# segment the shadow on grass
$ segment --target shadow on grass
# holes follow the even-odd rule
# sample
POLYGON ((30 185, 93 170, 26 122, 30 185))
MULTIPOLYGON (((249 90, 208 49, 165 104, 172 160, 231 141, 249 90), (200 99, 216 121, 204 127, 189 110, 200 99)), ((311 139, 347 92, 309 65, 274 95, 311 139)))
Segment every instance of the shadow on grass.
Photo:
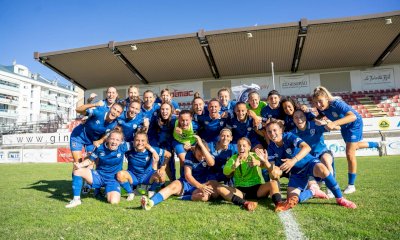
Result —
POLYGON ((49 197, 57 200, 65 202, 69 202, 71 200, 72 196, 71 185, 71 181, 63 180, 40 180, 34 183, 33 183, 22 189, 32 189, 43 192, 52 194, 49 197))

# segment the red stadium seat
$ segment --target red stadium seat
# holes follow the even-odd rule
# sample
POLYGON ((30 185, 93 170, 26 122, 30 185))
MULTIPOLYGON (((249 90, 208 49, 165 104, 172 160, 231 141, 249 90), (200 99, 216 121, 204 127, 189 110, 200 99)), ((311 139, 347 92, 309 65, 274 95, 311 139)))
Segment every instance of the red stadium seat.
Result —
POLYGON ((390 112, 389 111, 388 116, 391 117, 395 116, 395 113, 394 112, 390 112))
POLYGON ((383 108, 385 106, 381 103, 380 103, 378 104, 377 105, 378 108, 383 108))
POLYGON ((366 118, 372 118, 373 117, 371 113, 367 113, 366 116, 366 118))

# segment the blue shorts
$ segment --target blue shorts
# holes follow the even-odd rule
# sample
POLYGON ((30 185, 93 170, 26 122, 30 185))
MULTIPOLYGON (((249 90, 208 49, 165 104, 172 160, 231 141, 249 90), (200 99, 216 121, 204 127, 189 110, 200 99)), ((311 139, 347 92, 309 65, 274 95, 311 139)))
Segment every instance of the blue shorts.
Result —
MULTIPOLYGON (((174 140, 172 144, 174 148, 176 154, 178 155, 182 153, 185 153, 186 152, 184 148, 184 144, 176 141, 174 140)), ((193 143, 192 146, 194 145, 193 143)))
POLYGON ((110 192, 115 191, 119 193, 121 192, 119 183, 116 179, 110 180, 105 180, 97 171, 92 169, 91 171, 92 175, 93 183, 92 181, 91 187, 96 189, 97 188, 105 187, 105 192, 106 194, 110 192))
POLYGON ((150 180, 152 176, 156 171, 153 169, 151 169, 151 170, 146 173, 145 173, 139 177, 139 178, 134 175, 133 172, 129 171, 129 170, 127 171, 130 175, 132 179, 133 184, 131 185, 136 186, 140 184, 150 185, 150 180))
POLYGON ((197 188, 193 186, 184 179, 182 178, 181 178, 178 180, 182 183, 183 189, 183 194, 181 195, 192 195, 192 194, 197 188))
POLYGON ((343 138, 343 139, 346 143, 351 142, 360 142, 363 138, 363 125, 361 124, 357 125, 356 125, 350 128, 342 127, 341 130, 341 134, 343 138))
POLYGON ((91 142, 87 139, 83 137, 82 138, 83 127, 84 126, 80 125, 76 127, 71 134, 70 139, 70 147, 71 151, 82 151, 83 148, 85 148, 86 152, 93 152, 94 148, 94 146, 92 142, 91 142))
POLYGON ((313 173, 314 168, 316 164, 321 163, 318 159, 314 159, 311 161, 305 166, 297 171, 293 172, 293 170, 290 175, 289 180, 288 187, 296 188, 301 190, 302 191, 306 189, 308 182, 309 176, 314 176, 313 173))

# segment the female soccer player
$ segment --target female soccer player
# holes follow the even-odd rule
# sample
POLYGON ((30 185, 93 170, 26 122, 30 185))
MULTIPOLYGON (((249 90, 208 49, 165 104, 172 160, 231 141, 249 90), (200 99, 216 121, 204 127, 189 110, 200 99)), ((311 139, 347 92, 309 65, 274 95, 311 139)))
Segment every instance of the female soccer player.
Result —
POLYGON ((126 171, 122 170, 117 173, 117 179, 121 185, 126 191, 128 194, 127 201, 133 200, 134 196, 133 189, 140 184, 148 185, 152 185, 148 191, 154 191, 156 187, 165 182, 166 168, 171 157, 171 153, 163 149, 154 146, 150 152, 146 150, 146 146, 148 143, 148 138, 145 132, 140 131, 135 135, 134 142, 134 148, 127 153, 128 167, 126 171), (152 158, 153 153, 151 151, 155 151, 159 157, 159 160, 152 158))
POLYGON ((149 210, 154 206, 167 199, 172 195, 183 196, 182 200, 203 201, 207 201, 212 197, 216 197, 213 186, 207 179, 209 171, 209 167, 213 166, 215 162, 214 159, 210 153, 206 142, 204 142, 198 135, 193 135, 197 142, 194 150, 187 153, 184 163, 184 175, 178 180, 174 181, 166 187, 162 189, 150 199, 142 195, 141 202, 142 209, 149 210))
POLYGON ((381 156, 382 150, 382 144, 375 142, 362 142, 363 126, 363 122, 361 116, 350 106, 343 101, 332 96, 332 94, 324 87, 320 86, 314 89, 313 99, 318 111, 321 116, 325 116, 332 122, 328 122, 325 126, 328 130, 332 130, 339 126, 341 127, 341 134, 346 144, 346 155, 348 163, 348 185, 344 192, 346 194, 350 194, 356 191, 355 184, 357 172, 356 150, 364 148, 378 148, 381 156))
POLYGON ((203 114, 207 115, 208 114, 208 110, 206 106, 205 105, 204 100, 199 96, 201 95, 197 93, 199 92, 196 92, 192 101, 192 106, 190 110, 192 114, 194 121, 198 121, 197 120, 198 117, 203 115, 203 114))
MULTIPOLYGON (((157 113, 157 116, 153 116, 150 122, 150 126, 148 132, 149 142, 151 146, 155 146, 166 150, 172 154, 173 150, 173 144, 172 146, 173 138, 173 132, 175 124, 177 120, 176 116, 173 113, 173 106, 169 103, 161 103, 160 109, 157 113)), ((176 179, 175 161, 169 161, 167 168, 167 174, 170 180, 172 181, 176 179)))
MULTIPOLYGON (((310 154, 318 159, 326 166, 333 176, 335 176, 334 167, 334 158, 332 152, 328 150, 326 145, 324 142, 324 132, 329 132, 323 125, 319 125, 314 121, 308 121, 304 112, 298 109, 293 114, 293 121, 296 126, 291 132, 297 135, 309 145, 311 149, 310 154)), ((331 198, 333 198, 333 195, 329 189, 327 189, 327 195, 331 198)), ((336 126, 335 130, 340 130, 340 126, 336 126)))
POLYGON ((216 188, 217 193, 223 197, 224 199, 242 207, 249 211, 254 211, 257 206, 257 202, 247 201, 243 199, 255 199, 264 197, 270 195, 275 205, 281 202, 281 196, 277 182, 273 180, 262 184, 262 180, 259 174, 260 168, 261 166, 269 168, 272 173, 272 166, 268 161, 268 156, 265 151, 258 149, 256 150, 257 154, 250 151, 251 145, 250 140, 246 138, 240 138, 237 143, 238 149, 238 153, 229 158, 223 169, 223 173, 228 176, 232 176, 233 174, 235 188, 225 186, 219 183, 216 188))
POLYGON ((157 113, 156 112, 160 107, 161 106, 157 103, 155 103, 155 98, 154 93, 150 90, 146 90, 143 94, 143 103, 141 107, 141 112, 149 119, 151 119, 154 114, 154 117, 157 113))
POLYGON ((120 186, 118 182, 115 178, 115 176, 122 168, 125 151, 126 152, 130 150, 130 144, 123 141, 123 133, 116 130, 112 130, 107 138, 105 143, 96 148, 92 154, 85 160, 80 163, 74 162, 74 170, 72 176, 72 187, 74 198, 70 203, 66 205, 66 208, 72 208, 81 204, 80 196, 83 180, 83 179, 94 188, 105 187, 105 192, 107 197, 107 201, 112 204, 118 204, 120 200, 120 186), (96 170, 86 168, 91 162, 97 160, 96 170))
POLYGON ((94 148, 94 146, 99 144, 93 142, 101 139, 105 134, 109 132, 116 127, 117 123, 117 119, 123 111, 122 104, 116 103, 111 107, 110 111, 105 111, 98 108, 104 105, 104 101, 100 101, 94 104, 86 104, 81 106, 76 109, 77 112, 88 116, 88 118, 84 124, 80 124, 72 131, 70 141, 70 147, 74 161, 75 162, 80 162, 82 158, 82 148, 85 147, 87 152, 91 152, 94 148))
POLYGON ((247 108, 245 103, 243 102, 238 102, 235 107, 235 115, 230 118, 227 124, 228 127, 231 128, 233 135, 233 139, 232 141, 236 143, 240 138, 245 137, 249 139, 252 139, 251 145, 252 149, 259 148, 261 149, 262 147, 253 128, 253 120, 248 114, 247 108))
MULTIPOLYGON (((332 192, 336 198, 336 202, 341 206, 348 208, 356 208, 356 205, 343 197, 338 184, 332 174, 318 159, 308 154, 310 151, 310 146, 301 139, 292 133, 288 132, 283 133, 283 124, 273 119, 266 125, 266 134, 271 141, 268 147, 268 152, 269 160, 275 162, 275 165, 280 167, 280 169, 286 173, 290 172, 287 193, 288 199, 283 203, 278 205, 276 209, 277 212, 284 211, 294 207, 299 201, 299 196, 301 191, 305 190, 308 183, 309 176, 321 178, 332 192)), ((318 189, 310 189, 310 194, 317 194, 318 189)), ((302 196, 306 199, 306 195, 302 196)))
POLYGON ((255 113, 255 115, 260 116, 261 114, 261 110, 267 105, 264 101, 260 101, 260 96, 258 92, 257 91, 253 91, 248 94, 248 99, 247 108, 255 113))
POLYGON ((198 129, 198 124, 192 120, 192 116, 190 110, 182 110, 179 114, 178 120, 175 123, 173 134, 174 139, 173 144, 174 149, 180 161, 181 168, 183 168, 183 164, 185 159, 186 152, 191 149, 191 146, 196 143, 195 135, 198 129))
POLYGON ((140 111, 140 101, 138 98, 133 98, 129 104, 128 109, 128 110, 118 118, 118 123, 121 127, 125 137, 125 141, 128 142, 132 142, 135 134, 138 130, 138 129, 143 128, 146 132, 149 127, 149 119, 145 118, 145 117, 140 111))
POLYGON ((174 100, 173 100, 169 89, 167 88, 163 89, 162 89, 160 93, 161 97, 160 98, 161 102, 157 102, 156 100, 156 103, 169 103, 173 106, 174 110, 174 114, 179 114, 180 110, 179 104, 174 100))
MULTIPOLYGON (((287 98, 283 98, 281 101, 281 105, 283 109, 284 113, 283 117, 284 121, 285 131, 289 132, 296 128, 296 126, 293 120, 293 115, 296 110, 301 110, 299 104, 296 103, 292 98, 288 97, 287 98)), ((316 116, 311 112, 309 111, 304 113, 307 121, 311 121, 314 120, 316 116)))
POLYGON ((218 98, 221 105, 221 113, 226 112, 230 113, 228 114, 233 114, 235 108, 236 102, 237 101, 231 100, 230 99, 230 92, 229 88, 223 88, 218 91, 218 98))
POLYGON ((128 89, 128 97, 124 100, 125 110, 127 112, 130 105, 131 102, 137 99, 140 101, 139 88, 135 86, 131 85, 128 89))
POLYGON ((199 125, 200 131, 200 137, 209 143, 212 142, 217 142, 220 131, 226 126, 227 118, 222 118, 220 112, 221 107, 219 101, 216 99, 211 99, 208 104, 208 110, 209 114, 208 115, 204 115, 198 116, 197 121, 199 125))
POLYGON ((215 160, 215 164, 210 170, 209 180, 215 180, 218 182, 224 181, 227 184, 230 179, 223 173, 223 168, 229 158, 233 155, 237 153, 237 149, 235 145, 231 143, 232 139, 232 131, 228 128, 223 128, 220 132, 218 142, 212 142, 208 144, 211 153, 215 160))

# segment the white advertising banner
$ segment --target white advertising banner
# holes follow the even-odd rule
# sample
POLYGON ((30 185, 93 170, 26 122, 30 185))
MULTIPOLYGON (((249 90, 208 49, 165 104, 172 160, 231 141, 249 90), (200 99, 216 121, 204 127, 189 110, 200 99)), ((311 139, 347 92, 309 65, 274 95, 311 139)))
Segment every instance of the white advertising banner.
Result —
POLYGON ((364 118, 363 121, 363 131, 382 130, 400 130, 400 117, 377 117, 375 118, 364 118))
MULTIPOLYGON (((386 147, 387 155, 400 155, 400 138, 396 137, 387 137, 386 140, 386 147)), ((400 156, 399 159, 400 161, 400 156)))
POLYGON ((2 141, 3 145, 7 146, 11 146, 34 145, 68 145, 69 143, 70 137, 70 133, 68 132, 61 132, 57 133, 45 133, 27 134, 23 134, 3 135, 2 137, 2 141))
POLYGON ((22 159, 21 150, 17 149, 7 150, 2 149, 4 150, 0 150, 0 163, 18 163, 22 161, 22 159))
POLYGON ((307 75, 298 75, 296 76, 280 76, 279 78, 280 94, 282 95, 286 95, 286 96, 290 95, 309 94, 310 92, 310 83, 309 76, 307 75))
POLYGON ((186 83, 172 84, 161 85, 160 87, 160 91, 165 88, 168 88, 173 97, 174 100, 179 103, 187 102, 191 102, 193 100, 193 96, 195 92, 199 92, 201 97, 202 95, 203 97, 203 85, 201 81, 197 81, 199 82, 186 83))
POLYGON ((22 151, 23 157, 22 162, 42 163, 53 163, 57 162, 57 149, 55 148, 53 149, 23 149, 22 151))
MULTIPOLYGON (((333 153, 334 157, 346 157, 346 145, 342 138, 339 140, 325 140, 325 143, 328 149, 333 153)), ((360 149, 356 151, 356 156, 379 156, 379 151, 375 148, 366 148, 364 149, 360 149)), ((373 141, 378 142, 382 140, 379 138, 366 138, 362 140, 365 141, 373 141)))
POLYGON ((378 69, 366 71, 362 71, 361 74, 361 83, 363 90, 373 90, 382 89, 393 88, 395 87, 394 78, 394 73, 393 69, 378 69))
POLYGON ((273 88, 272 78, 270 77, 259 77, 255 78, 251 78, 237 79, 232 79, 231 81, 231 85, 232 87, 236 86, 245 85, 250 85, 255 84, 259 86, 261 88, 260 89, 256 91, 259 92, 261 99, 267 98, 268 94, 273 88))

